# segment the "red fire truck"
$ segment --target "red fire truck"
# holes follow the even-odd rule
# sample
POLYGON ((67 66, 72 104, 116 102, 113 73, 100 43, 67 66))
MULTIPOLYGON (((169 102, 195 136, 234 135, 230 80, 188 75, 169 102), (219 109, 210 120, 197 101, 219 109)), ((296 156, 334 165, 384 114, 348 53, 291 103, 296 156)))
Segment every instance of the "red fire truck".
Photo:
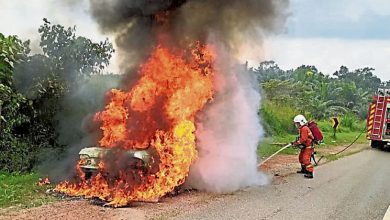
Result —
POLYGON ((371 146, 374 148, 383 148, 389 144, 390 144, 390 89, 379 88, 377 94, 373 98, 372 104, 370 102, 367 121, 367 137, 371 142, 371 146))

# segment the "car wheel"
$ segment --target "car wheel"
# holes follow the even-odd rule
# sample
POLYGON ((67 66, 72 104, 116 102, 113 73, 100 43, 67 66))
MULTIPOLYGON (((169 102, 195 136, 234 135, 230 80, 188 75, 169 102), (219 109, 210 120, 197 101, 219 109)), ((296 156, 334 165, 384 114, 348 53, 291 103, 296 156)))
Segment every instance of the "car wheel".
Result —
POLYGON ((85 179, 88 180, 92 177, 93 173, 89 171, 86 171, 85 174, 85 179))
POLYGON ((372 140, 371 142, 371 146, 372 148, 383 149, 386 143, 381 141, 372 140))

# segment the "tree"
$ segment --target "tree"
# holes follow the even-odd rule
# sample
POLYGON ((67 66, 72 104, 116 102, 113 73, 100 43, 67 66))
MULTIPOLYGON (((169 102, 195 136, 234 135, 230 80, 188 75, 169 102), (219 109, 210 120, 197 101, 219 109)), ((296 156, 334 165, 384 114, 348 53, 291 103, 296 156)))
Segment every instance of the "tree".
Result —
POLYGON ((41 34, 41 41, 40 46, 41 46, 45 56, 47 56, 52 63, 53 72, 62 80, 66 81, 70 84, 87 76, 100 73, 108 64, 114 50, 111 43, 106 39, 105 41, 96 43, 87 38, 75 35, 76 28, 67 28, 67 29, 60 25, 52 25, 46 19, 44 23, 39 29, 39 33, 41 34))
MULTIPOLYGON (((114 50, 108 40, 96 44, 87 38, 76 36, 74 28, 65 28, 60 25, 53 25, 44 19, 44 24, 38 29, 41 36, 40 46, 42 47, 43 54, 28 55, 28 42, 23 43, 15 37, 8 37, 0 36, 0 88, 1 92, 0 107, 2 112, 0 121, 7 121, 6 126, 3 126, 0 136, 0 170, 11 171, 19 171, 30 170, 38 161, 38 154, 50 148, 61 150, 67 146, 59 142, 57 129, 60 125, 61 114, 69 101, 73 106, 79 99, 73 99, 72 92, 74 91, 93 75, 99 75, 108 64, 114 50)), ((83 118, 78 118, 76 123, 80 123, 83 118)))
POLYGON ((308 103, 308 107, 313 117, 318 119, 322 119, 344 113, 348 111, 339 100, 338 98, 342 92, 342 88, 338 87, 338 86, 334 81, 328 82, 323 81, 321 82, 317 81, 315 85, 312 84, 312 90, 313 90, 311 99, 308 103))
POLYGON ((370 92, 372 92, 376 91, 379 86, 380 86, 382 82, 381 82, 380 78, 379 78, 373 74, 374 69, 369 67, 358 69, 352 72, 346 67, 341 65, 340 69, 333 74, 335 76, 340 80, 344 82, 354 82, 358 88, 361 88, 370 92))
POLYGON ((64 93, 81 83, 90 76, 94 74, 100 74, 108 64, 114 50, 111 43, 107 40, 95 43, 85 37, 75 36, 76 28, 66 28, 60 25, 53 25, 44 18, 44 24, 38 29, 41 36, 41 40, 40 45, 44 53, 30 56, 27 62, 23 65, 19 65, 16 71, 15 78, 15 84, 18 89, 26 94, 31 94, 32 90, 34 95, 40 95, 48 92, 46 89, 55 90, 59 93, 64 93))
POLYGON ((384 82, 383 81, 381 86, 388 88, 390 88, 390 79, 389 81, 384 82))
POLYGON ((303 65, 297 68, 297 69, 293 71, 293 76, 294 80, 303 82, 310 81, 314 79, 316 79, 315 75, 319 74, 317 68, 314 66, 307 66, 303 65))
POLYGON ((20 93, 15 90, 12 80, 14 67, 16 65, 23 62, 29 53, 28 42, 23 42, 15 36, 10 36, 6 37, 2 34, 0 34, 0 153, 0 170, 12 171, 19 170, 29 169, 30 162, 28 158, 25 157, 26 153, 31 147, 25 139, 24 136, 17 132, 17 129, 24 123, 28 122, 30 119, 25 113, 25 109, 30 109, 31 106, 27 99, 20 93))
POLYGON ((306 98, 304 93, 305 91, 305 87, 302 83, 296 82, 292 80, 284 80, 272 79, 261 84, 261 86, 265 94, 266 99, 277 104, 289 105, 295 108, 300 108, 301 102, 302 104, 305 98, 306 98))
POLYGON ((40 55, 31 56, 27 63, 21 66, 17 74, 19 80, 24 76, 34 76, 31 84, 27 84, 25 79, 19 81, 23 85, 18 88, 35 96, 30 97, 34 102, 36 119, 30 125, 41 129, 29 129, 38 136, 45 137, 47 145, 52 147, 65 148, 77 139, 61 138, 59 131, 65 125, 62 123, 71 124, 73 127, 65 126, 71 129, 74 134, 72 137, 82 136, 80 128, 84 115, 79 114, 77 107, 80 105, 80 97, 73 95, 80 88, 84 86, 92 75, 100 75, 108 64, 114 50, 111 43, 107 40, 95 43, 88 39, 75 34, 77 28, 66 28, 60 25, 53 25, 46 20, 39 30, 41 37, 40 45, 44 53, 40 55), (68 123, 71 118, 74 123, 68 123), (74 118, 75 114, 79 118, 74 118), (65 122, 64 118, 68 118, 65 122))
POLYGON ((373 69, 368 67, 351 71, 347 67, 343 66, 333 74, 334 77, 327 76, 318 71, 315 66, 307 66, 303 65, 294 70, 288 71, 281 70, 275 62, 271 61, 261 63, 254 71, 260 78, 261 86, 265 93, 265 99, 279 105, 289 106, 294 108, 304 114, 310 115, 318 119, 323 119, 332 116, 350 112, 362 118, 366 117, 369 97, 380 85, 386 85, 380 79, 373 74, 373 69))
POLYGON ((7 113, 11 112, 15 112, 15 108, 19 108, 19 102, 24 102, 24 97, 14 91, 12 80, 14 65, 22 61, 26 56, 29 51, 28 46, 29 42, 24 42, 24 43, 15 36, 10 36, 6 37, 0 33, 0 131, 3 135, 7 130, 12 130, 13 123, 9 122, 6 125, 2 126, 2 122, 7 122, 6 117, 8 117, 7 113), (4 111, 4 109, 8 111, 4 111))
POLYGON ((258 68, 254 69, 252 69, 252 71, 257 78, 260 83, 263 82, 273 79, 285 80, 289 78, 290 71, 289 73, 287 70, 287 72, 279 68, 279 66, 273 61, 265 61, 260 63, 258 68))
POLYGON ((339 99, 343 104, 343 106, 347 108, 362 118, 365 118, 367 113, 368 105, 369 101, 368 101, 371 93, 366 89, 356 87, 358 86, 353 82, 346 82, 339 85, 342 90, 342 91, 338 97, 339 99))

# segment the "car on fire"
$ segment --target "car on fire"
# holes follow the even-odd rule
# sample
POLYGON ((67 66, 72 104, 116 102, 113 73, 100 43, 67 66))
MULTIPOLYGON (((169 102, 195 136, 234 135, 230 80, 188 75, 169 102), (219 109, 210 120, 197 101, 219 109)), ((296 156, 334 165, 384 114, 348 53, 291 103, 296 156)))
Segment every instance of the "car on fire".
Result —
POLYGON ((85 173, 85 178, 88 179, 99 172, 101 168, 99 164, 103 161, 111 161, 111 169, 107 170, 120 170, 118 169, 112 169, 113 164, 124 166, 128 169, 133 170, 140 170, 144 172, 149 172, 153 167, 155 160, 151 151, 147 149, 143 150, 123 150, 113 149, 93 146, 81 149, 79 153, 79 166, 81 170, 85 173))

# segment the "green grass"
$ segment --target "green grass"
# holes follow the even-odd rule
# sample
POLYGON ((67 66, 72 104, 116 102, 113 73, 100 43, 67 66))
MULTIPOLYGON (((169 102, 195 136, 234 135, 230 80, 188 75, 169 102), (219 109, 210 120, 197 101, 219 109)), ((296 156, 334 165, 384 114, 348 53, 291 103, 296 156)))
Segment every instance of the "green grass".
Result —
POLYGON ((0 173, 0 208, 4 208, 14 206, 25 208, 39 206, 55 200, 55 198, 46 194, 45 191, 52 186, 48 185, 42 186, 37 185, 39 178, 38 174, 33 173, 29 174, 12 174, 0 173))
MULTIPOLYGON (((262 157, 267 157, 271 155, 287 144, 293 141, 294 141, 296 136, 292 135, 278 135, 271 138, 265 138, 259 145, 257 150, 257 154, 262 157), (277 143, 277 146, 276 144, 272 143, 277 143)), ((297 150, 293 148, 288 148, 281 152, 281 154, 291 154, 289 155, 297 154, 297 150)))

